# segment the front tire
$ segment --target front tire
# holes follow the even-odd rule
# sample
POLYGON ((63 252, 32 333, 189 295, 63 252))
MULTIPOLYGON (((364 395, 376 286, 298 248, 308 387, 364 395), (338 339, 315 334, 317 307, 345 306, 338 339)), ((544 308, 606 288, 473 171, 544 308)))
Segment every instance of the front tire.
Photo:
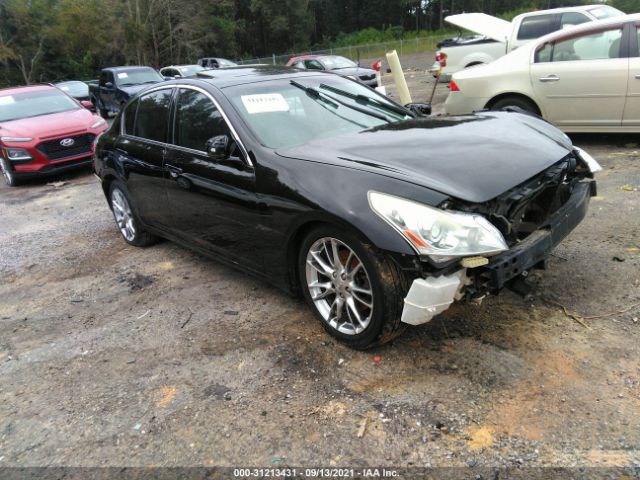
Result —
POLYGON ((145 230, 135 214, 131 206, 131 202, 124 186, 119 181, 114 181, 110 187, 109 202, 117 225, 125 241, 131 245, 139 247, 145 247, 153 244, 157 242, 158 238, 145 230))
POLYGON ((11 166, 7 160, 3 157, 0 157, 0 169, 2 172, 6 185, 10 187, 16 187, 19 183, 11 166))
POLYGON ((350 347, 357 349, 366 349, 386 343, 402 333, 404 326, 400 321, 404 297, 407 291, 407 282, 405 276, 393 262, 353 235, 328 226, 314 229, 303 240, 299 251, 298 262, 299 281, 306 301, 327 332, 350 347))

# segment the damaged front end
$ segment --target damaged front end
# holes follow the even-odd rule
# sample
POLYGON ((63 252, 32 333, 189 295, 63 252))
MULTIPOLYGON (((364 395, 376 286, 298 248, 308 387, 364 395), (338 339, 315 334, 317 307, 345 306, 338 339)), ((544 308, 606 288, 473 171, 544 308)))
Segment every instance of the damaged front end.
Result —
POLYGON ((528 285, 524 280, 531 269, 545 269, 547 259, 553 250, 586 216, 590 198, 596 195, 596 184, 593 174, 601 169, 598 163, 584 151, 577 148, 563 159, 522 184, 485 203, 475 204, 454 200, 448 201, 440 207, 446 210, 480 215, 488 220, 502 235, 508 248, 497 254, 481 255, 453 258, 442 264, 434 263, 430 257, 420 262, 420 275, 413 282, 406 298, 402 318, 403 322, 416 325, 428 322, 436 315, 447 309, 454 301, 480 299, 489 294, 495 294, 506 287, 524 295, 529 291, 528 285))

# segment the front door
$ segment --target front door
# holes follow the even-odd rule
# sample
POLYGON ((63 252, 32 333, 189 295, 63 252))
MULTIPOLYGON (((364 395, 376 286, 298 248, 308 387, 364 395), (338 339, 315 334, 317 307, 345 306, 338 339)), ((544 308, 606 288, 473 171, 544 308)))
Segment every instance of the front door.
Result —
POLYGON ((170 179, 167 189, 175 233, 196 246, 223 256, 229 261, 242 264, 255 271, 263 271, 260 250, 261 241, 258 226, 261 212, 255 187, 255 174, 237 144, 224 117, 210 95, 196 89, 180 88, 175 101, 172 145, 168 148, 165 167, 170 179), (231 141, 228 158, 215 160, 208 152, 210 139, 225 135, 231 141))
POLYGON ((532 86, 546 119, 561 127, 566 126, 621 126, 626 96, 629 64, 629 60, 626 56, 622 57, 622 28, 618 27, 613 29, 587 32, 562 38, 552 43, 548 43, 536 52, 536 57, 530 71, 532 86))
POLYGON ((115 84, 115 80, 113 72, 106 70, 101 73, 99 84, 100 98, 103 108, 110 110, 113 109, 113 105, 115 101, 115 95, 116 91, 115 84), (108 83, 111 86, 107 86, 108 83))
POLYGON ((630 52, 631 53, 626 104, 623 120, 623 126, 640 126, 640 53, 639 49, 640 43, 640 24, 633 28, 630 52))

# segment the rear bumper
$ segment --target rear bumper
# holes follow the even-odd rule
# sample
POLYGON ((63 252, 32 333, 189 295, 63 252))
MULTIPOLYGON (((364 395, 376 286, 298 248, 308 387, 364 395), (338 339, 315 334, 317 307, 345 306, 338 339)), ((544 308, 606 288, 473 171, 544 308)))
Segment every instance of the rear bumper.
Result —
POLYGON ((482 267, 471 269, 461 269, 452 274, 437 277, 419 278, 414 280, 404 301, 402 321, 414 325, 426 323, 445 310, 455 301, 464 298, 478 298, 490 293, 497 293, 512 281, 526 273, 531 269, 542 265, 553 250, 586 216, 590 198, 596 194, 596 185, 594 180, 580 182, 576 185, 568 201, 550 217, 541 228, 507 251, 490 258, 488 264, 482 267))
POLYGON ((467 97, 463 92, 453 91, 455 92, 450 92, 445 102, 445 112, 452 115, 458 115, 467 114, 478 111, 483 110, 489 101, 489 98, 467 97))

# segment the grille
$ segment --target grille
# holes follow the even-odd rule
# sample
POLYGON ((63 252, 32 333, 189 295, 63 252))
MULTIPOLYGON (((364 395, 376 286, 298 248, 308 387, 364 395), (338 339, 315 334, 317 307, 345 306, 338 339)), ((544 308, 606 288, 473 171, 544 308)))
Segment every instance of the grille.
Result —
POLYGON ((91 134, 84 134, 70 137, 64 137, 49 141, 40 143, 37 147, 39 151, 47 156, 49 160, 57 160, 76 156, 84 154, 90 154, 92 145, 95 135, 91 134), (73 144, 69 146, 63 146, 60 142, 66 139, 73 139, 73 144))

